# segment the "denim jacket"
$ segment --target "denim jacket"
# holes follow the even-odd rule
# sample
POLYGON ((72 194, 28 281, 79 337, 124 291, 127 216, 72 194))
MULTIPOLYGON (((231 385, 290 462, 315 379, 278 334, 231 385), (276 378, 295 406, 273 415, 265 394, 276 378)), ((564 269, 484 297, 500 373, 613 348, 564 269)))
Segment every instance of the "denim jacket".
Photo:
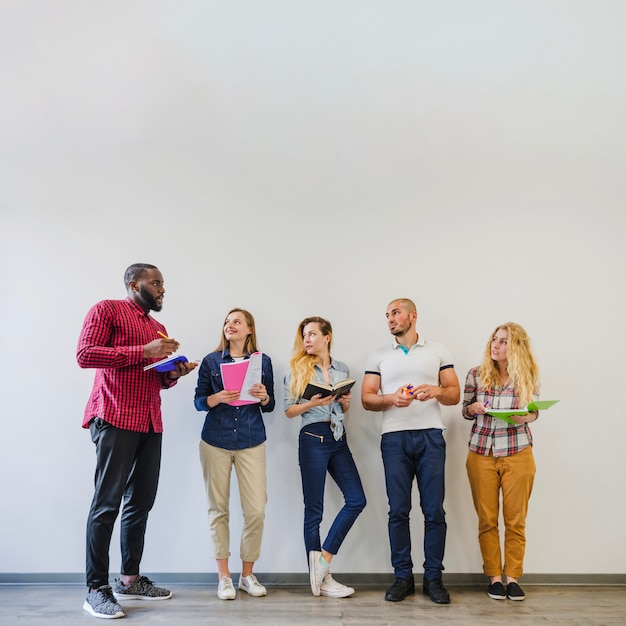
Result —
POLYGON ((221 351, 210 353, 203 360, 200 366, 194 400, 197 411, 207 411, 201 435, 203 441, 213 446, 229 450, 238 450, 258 446, 266 440, 266 433, 262 413, 271 412, 275 406, 273 371, 270 357, 262 353, 262 382, 265 386, 270 399, 267 405, 251 404, 236 406, 221 403, 213 408, 208 408, 207 397, 224 390, 220 367, 221 363, 230 363, 234 362, 227 349, 223 356, 221 351))
MULTIPOLYGON (((334 414, 336 420, 342 421, 344 416, 341 405, 337 400, 330 405, 313 407, 301 415, 301 428, 313 423, 322 422, 332 422, 331 415, 334 414)), ((340 381, 349 378, 349 370, 346 364, 331 358, 331 364, 329 368, 331 383, 335 384, 340 381)), ((300 404, 307 401, 299 398, 295 401, 289 397, 291 374, 289 373, 284 376, 284 406, 285 412, 292 404, 300 404)), ((324 382, 324 377, 322 371, 316 364, 314 381, 324 382)))

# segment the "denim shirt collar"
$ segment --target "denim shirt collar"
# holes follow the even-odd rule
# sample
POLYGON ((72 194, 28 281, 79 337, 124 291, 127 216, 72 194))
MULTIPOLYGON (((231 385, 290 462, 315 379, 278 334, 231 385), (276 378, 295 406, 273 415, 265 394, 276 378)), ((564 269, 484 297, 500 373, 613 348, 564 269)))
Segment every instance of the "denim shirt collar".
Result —
MULTIPOLYGON (((331 356, 331 361, 329 367, 329 372, 331 380, 332 385, 333 384, 338 381, 335 381, 331 371, 332 369, 332 372, 340 371, 335 367, 335 363, 334 358, 333 360, 331 356)), ((322 368, 316 363, 314 367, 316 371, 321 377, 320 381, 324 381, 322 368)))
MULTIPOLYGON (((225 360, 229 361, 233 361, 236 359, 230 355, 230 350, 228 345, 223 351, 222 354, 222 359, 225 360)), ((250 353, 246 352, 246 353, 243 357, 244 361, 250 358, 250 353)))

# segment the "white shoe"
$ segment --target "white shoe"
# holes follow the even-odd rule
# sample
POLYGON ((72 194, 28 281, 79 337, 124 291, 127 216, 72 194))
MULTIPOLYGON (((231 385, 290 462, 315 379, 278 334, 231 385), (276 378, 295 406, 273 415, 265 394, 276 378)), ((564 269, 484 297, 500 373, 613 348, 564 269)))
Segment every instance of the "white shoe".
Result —
POLYGON ((236 591, 233 585, 231 578, 225 577, 219 581, 218 586, 217 595, 219 599, 224 600, 234 600, 236 597, 236 591))
POLYGON ((328 572, 328 568, 326 568, 320 563, 321 551, 309 551, 309 569, 311 590, 314 596, 320 596, 320 591, 321 585, 328 572))
POLYGON ((258 597, 265 596, 267 592, 266 588, 260 584, 254 574, 250 574, 249 576, 245 577, 240 576, 239 583, 238 585, 240 590, 247 592, 250 596, 258 597))
POLYGON ((337 598, 342 598, 350 596, 355 592, 354 588, 346 586, 333 579, 330 573, 328 573, 322 583, 320 590, 322 596, 337 598))

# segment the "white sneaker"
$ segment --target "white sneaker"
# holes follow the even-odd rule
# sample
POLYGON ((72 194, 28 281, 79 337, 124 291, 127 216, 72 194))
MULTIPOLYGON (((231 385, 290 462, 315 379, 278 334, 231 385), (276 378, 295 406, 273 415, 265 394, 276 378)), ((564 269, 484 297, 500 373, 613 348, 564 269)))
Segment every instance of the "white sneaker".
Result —
POLYGON ((322 596, 337 598, 342 598, 350 596, 355 592, 354 588, 346 586, 334 580, 330 573, 328 573, 322 583, 320 590, 322 596))
POLYGON ((239 583, 239 589, 245 591, 251 596, 258 597, 265 596, 267 592, 266 588, 260 584, 254 574, 250 574, 249 576, 245 577, 240 576, 239 583))
POLYGON ((218 598, 222 600, 234 600, 236 597, 236 591, 233 585, 231 578, 225 577, 219 581, 217 593, 218 598))
POLYGON ((321 551, 309 551, 309 569, 311 590, 314 596, 320 596, 320 591, 321 585, 328 572, 328 568, 326 568, 320 563, 321 551))

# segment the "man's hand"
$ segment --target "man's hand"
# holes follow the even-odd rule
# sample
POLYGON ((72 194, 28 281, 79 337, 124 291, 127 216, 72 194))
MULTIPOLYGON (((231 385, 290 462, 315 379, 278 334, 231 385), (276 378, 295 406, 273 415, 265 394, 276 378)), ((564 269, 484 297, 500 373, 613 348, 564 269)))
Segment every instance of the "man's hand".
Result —
POLYGON ((433 398, 437 399, 439 396, 439 392, 440 388, 432 385, 426 384, 418 385, 412 389, 412 396, 414 400, 420 401, 424 401, 429 400, 433 398))
POLYGON ((192 371, 198 366, 198 362, 178 362, 174 364, 176 369, 168 373, 170 380, 175 380, 190 373, 192 371))
POLYGON ((398 388, 395 393, 391 395, 392 405, 398 407, 408 407, 416 397, 410 393, 407 393, 406 386, 401 386, 403 387, 398 388))
POLYGON ((144 346, 144 358, 163 358, 169 356, 178 350, 180 345, 176 340, 160 338, 161 339, 156 339, 144 346))

